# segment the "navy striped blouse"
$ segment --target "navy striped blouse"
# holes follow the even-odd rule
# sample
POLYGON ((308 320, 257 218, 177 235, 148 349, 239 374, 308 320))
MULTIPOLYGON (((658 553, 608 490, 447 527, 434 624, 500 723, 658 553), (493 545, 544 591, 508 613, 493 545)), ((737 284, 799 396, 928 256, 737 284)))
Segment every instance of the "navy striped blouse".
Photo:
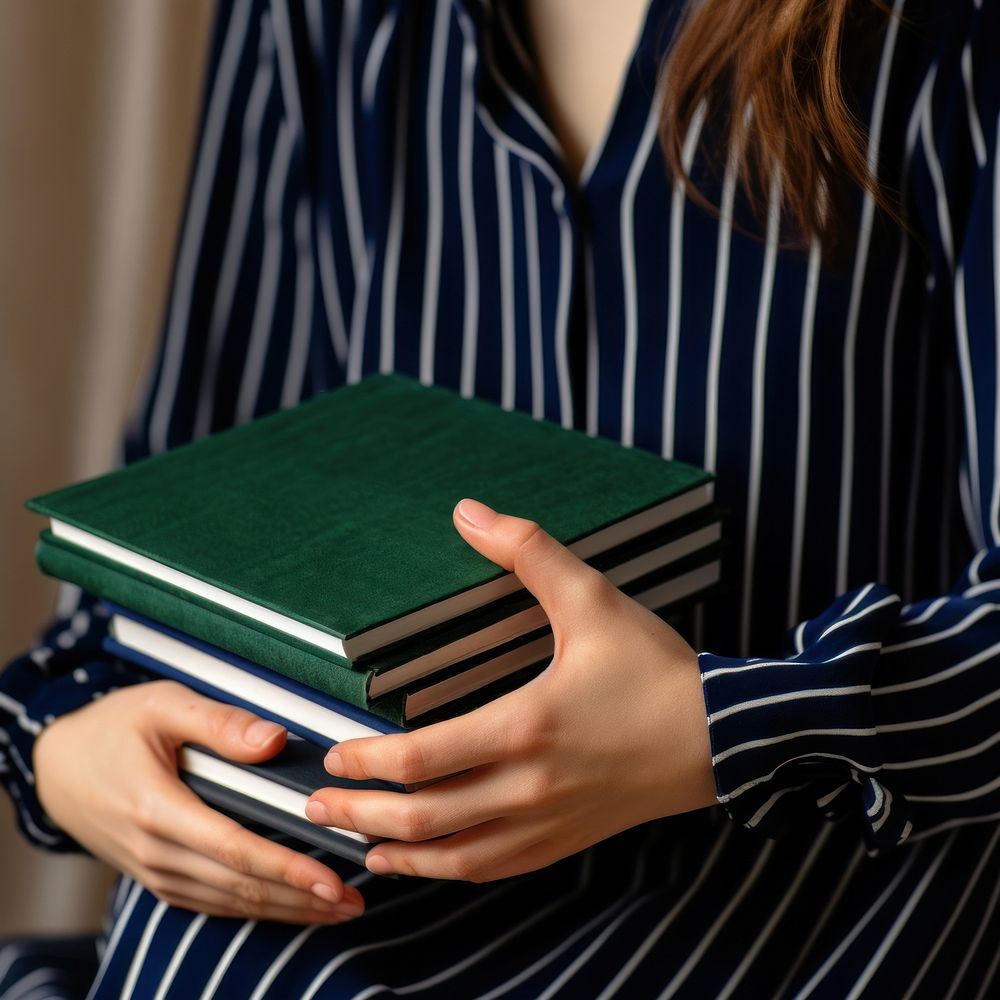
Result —
MULTIPOLYGON (((111 902, 96 975, 93 996, 306 998, 383 996, 985 997, 1000 989, 1000 164, 1000 6, 992 0, 894 0, 858 93, 870 165, 904 203, 908 231, 889 224, 869 197, 855 196, 855 247, 847 265, 827 267, 817 246, 789 248, 776 178, 759 238, 726 155, 711 157, 713 119, 695 116, 682 155, 722 215, 704 213, 666 171, 657 140, 659 66, 679 11, 675 0, 653 0, 606 135, 577 178, 569 176, 540 97, 517 6, 470 0, 231 0, 222 5, 161 348, 125 448, 132 461, 378 370, 396 370, 713 470, 729 517, 723 593, 695 611, 683 628, 699 651, 720 807, 638 827, 539 872, 486 885, 378 879, 340 862, 369 900, 365 917, 337 927, 299 927, 208 918, 170 907, 125 878, 111 902)), ((131 678, 98 650, 104 622, 86 599, 70 607, 38 648, 11 664, 0 683, 0 769, 27 836, 45 848, 74 849, 37 803, 30 766, 33 738, 47 722, 131 678)), ((27 977, 27 953, 0 951, 0 984, 27 977)))

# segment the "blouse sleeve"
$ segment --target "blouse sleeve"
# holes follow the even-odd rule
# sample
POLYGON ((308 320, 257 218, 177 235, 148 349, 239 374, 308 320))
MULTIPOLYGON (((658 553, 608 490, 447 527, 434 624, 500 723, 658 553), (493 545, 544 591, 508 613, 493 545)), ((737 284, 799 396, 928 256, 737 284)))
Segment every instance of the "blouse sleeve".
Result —
POLYGON ((60 830, 47 816, 37 797, 32 763, 35 740, 47 724, 120 687, 137 682, 139 677, 103 652, 100 642, 106 632, 106 614, 91 599, 67 586, 62 603, 72 605, 44 633, 30 651, 14 659, 0 675, 0 780, 14 802, 19 827, 35 845, 55 851, 79 851, 79 845, 60 830))
MULTIPOLYGON (((315 105, 314 52, 322 44, 323 13, 316 3, 306 5, 315 16, 309 21, 298 7, 270 6, 263 0, 224 0, 219 5, 208 70, 199 135, 173 271, 163 333, 146 392, 125 441, 125 460, 133 461, 299 398, 306 377, 302 350, 298 369, 264 358, 263 345, 307 336, 313 323, 325 323, 339 290, 334 283, 347 280, 334 268, 337 239, 324 240, 325 292, 316 292, 316 307, 299 289, 312 286, 302 270, 312 264, 313 212, 303 208, 311 194, 306 166, 306 109, 315 105), (248 322, 247 305, 270 320, 248 322), (273 308, 267 311, 255 299, 273 295, 273 308)), ((78 593, 31 651, 13 660, 0 674, 0 780, 13 800, 22 831, 38 846, 63 852, 80 848, 50 821, 38 801, 32 764, 35 740, 47 724, 124 684, 137 682, 138 676, 101 649, 107 626, 100 605, 78 593)), ((336 371, 336 363, 318 359, 317 370, 336 371)), ((331 333, 324 340, 335 354, 340 341, 331 333)), ((349 304, 346 283, 341 296, 349 304)))
POLYGON ((932 63, 915 108, 919 127, 909 180, 911 207, 930 252, 935 296, 943 297, 932 314, 951 317, 939 334, 951 337, 961 381, 965 423, 962 471, 966 518, 976 555, 946 594, 907 605, 889 587, 872 582, 840 597, 826 611, 792 630, 785 660, 739 659, 702 653, 699 658, 707 709, 718 798, 735 821, 775 837, 818 810, 833 817, 854 814, 873 851, 963 825, 1000 820, 1000 385, 1000 161, 997 136, 1000 113, 1000 63, 991 50, 1000 34, 997 4, 985 4, 973 13, 970 29, 952 54, 932 63))

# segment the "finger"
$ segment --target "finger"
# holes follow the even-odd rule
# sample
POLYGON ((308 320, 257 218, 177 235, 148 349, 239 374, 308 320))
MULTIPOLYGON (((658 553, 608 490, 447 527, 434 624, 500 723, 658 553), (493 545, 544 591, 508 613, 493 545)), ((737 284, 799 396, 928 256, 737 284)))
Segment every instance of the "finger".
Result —
MULTIPOLYGON (((214 890, 231 899, 238 899, 250 904, 267 904, 296 909, 318 908, 325 911, 335 906, 361 911, 364 907, 363 898, 358 890, 351 886, 345 886, 343 896, 337 903, 324 896, 292 887, 282 882, 277 882, 238 872, 185 846, 151 838, 151 843, 143 846, 141 863, 154 877, 156 885, 144 880, 146 885, 155 891, 158 884, 168 883, 174 885, 182 880, 214 890)), ((198 895, 188 891, 187 895, 198 895)))
POLYGON ((205 899, 205 893, 194 896, 168 890, 161 893, 153 893, 162 901, 172 906, 215 917, 262 921, 267 920, 304 925, 323 924, 334 925, 353 919, 360 915, 345 912, 323 911, 316 909, 298 909, 268 905, 257 907, 250 907, 236 900, 212 894, 211 899, 205 899))
POLYGON ((146 685, 147 707, 154 716, 158 730, 169 734, 177 743, 191 742, 203 745, 230 759, 251 762, 267 759, 279 751, 285 744, 287 732, 284 727, 259 717, 248 711, 207 698, 173 681, 158 681, 146 685))
POLYGON ((142 809, 141 827, 145 832, 184 846, 236 872, 288 885, 336 901, 343 897, 344 887, 339 876, 317 860, 252 833, 236 822, 208 807, 180 782, 166 782, 148 797, 142 809))
POLYGON ((319 789, 311 796, 306 808, 306 815, 314 823, 362 832, 369 835, 410 842, 427 840, 453 833, 508 814, 515 809, 515 798, 504 779, 476 772, 407 794, 397 792, 328 788, 319 789))
POLYGON ((586 564, 532 521, 499 513, 476 500, 462 499, 452 513, 455 526, 465 541, 487 558, 515 574, 521 582, 537 599, 554 625, 589 615, 595 602, 615 590, 603 574, 586 564))
POLYGON ((261 918, 264 913, 283 911, 312 914, 312 920, 318 920, 330 916, 344 918, 360 916, 364 909, 363 903, 330 903, 301 893, 301 900, 278 894, 270 896, 265 893, 247 895, 240 892, 229 892, 214 885, 208 885, 179 873, 140 872, 140 881, 159 898, 164 899, 171 896, 183 896, 206 906, 229 907, 238 915, 261 918))
MULTIPOLYGON (((393 873, 421 877, 480 882, 497 876, 493 873, 504 869, 508 862, 544 840, 543 832, 537 825, 517 820, 498 819, 437 840, 414 843, 392 842, 382 843, 371 849, 366 857, 366 866, 376 874, 385 875, 393 873)), ((535 867, 540 867, 545 861, 540 861, 535 867)))
POLYGON ((529 719, 530 705, 524 705, 523 691, 514 691, 467 714, 433 724, 412 732, 346 740, 335 745, 325 759, 326 770, 333 775, 356 779, 375 778, 407 785, 444 777, 504 759, 518 752, 526 734, 532 728, 529 719))

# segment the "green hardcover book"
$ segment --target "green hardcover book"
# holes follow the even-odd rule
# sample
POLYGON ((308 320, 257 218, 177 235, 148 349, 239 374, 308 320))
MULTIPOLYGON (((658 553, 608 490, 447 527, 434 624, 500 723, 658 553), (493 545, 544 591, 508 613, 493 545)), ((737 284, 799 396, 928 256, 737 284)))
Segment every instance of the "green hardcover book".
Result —
MULTIPOLYGON (((36 549, 36 559, 44 572, 168 626, 401 725, 408 725, 437 709, 461 710, 481 689, 525 667, 551 657, 551 631, 546 627, 532 629, 512 640, 475 652, 428 677, 381 694, 373 686, 380 676, 369 668, 332 669, 330 660, 315 654, 306 644, 274 635, 251 620, 188 598, 168 584, 147 580, 139 574, 65 544, 44 531, 36 549)), ((719 577, 718 544, 708 546, 655 571, 633 578, 623 589, 653 611, 672 607, 715 586, 719 577)), ((142 647, 116 633, 122 642, 155 659, 167 659, 157 646, 142 647)), ((170 664, 183 672, 184 662, 170 664)))
POLYGON ((460 498, 471 495, 501 510, 536 520, 587 559, 710 505, 712 477, 701 470, 548 423, 395 375, 377 376, 106 475, 30 500, 28 507, 51 518, 51 533, 60 543, 191 601, 254 622, 260 633, 309 652, 332 667, 351 667, 389 646, 520 591, 517 580, 472 550, 453 529, 451 511, 460 498))

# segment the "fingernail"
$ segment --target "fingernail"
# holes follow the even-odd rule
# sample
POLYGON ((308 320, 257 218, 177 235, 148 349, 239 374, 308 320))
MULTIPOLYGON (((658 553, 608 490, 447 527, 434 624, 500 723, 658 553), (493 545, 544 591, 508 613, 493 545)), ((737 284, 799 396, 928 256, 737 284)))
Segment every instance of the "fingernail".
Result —
POLYGON ((328 884, 317 882, 311 888, 311 892, 319 898, 327 902, 336 904, 340 902, 344 895, 328 884))
POLYGON ((488 506, 476 500, 467 498, 460 501, 457 508, 459 515, 473 526, 480 529, 485 529, 491 526, 497 517, 497 512, 488 506))
POLYGON ((317 801, 308 801, 305 808, 306 816, 313 822, 319 825, 331 826, 331 819, 329 811, 326 806, 317 801))
POLYGON ((363 903, 351 901, 352 902, 344 901, 338 908, 338 912, 342 915, 348 917, 358 917, 363 913, 365 908, 363 903))
POLYGON ((375 874, 382 875, 389 875, 394 873, 393 867, 390 863, 384 856, 370 854, 366 857, 365 862, 367 869, 375 874))
POLYGON ((272 722, 264 720, 256 720, 245 730, 244 739, 247 744, 254 747, 259 747, 263 746, 277 735, 284 731, 284 727, 272 722))
POLYGON ((337 775, 342 774, 343 764, 342 756, 335 750, 331 750, 326 756, 324 763, 325 768, 329 773, 337 775))

